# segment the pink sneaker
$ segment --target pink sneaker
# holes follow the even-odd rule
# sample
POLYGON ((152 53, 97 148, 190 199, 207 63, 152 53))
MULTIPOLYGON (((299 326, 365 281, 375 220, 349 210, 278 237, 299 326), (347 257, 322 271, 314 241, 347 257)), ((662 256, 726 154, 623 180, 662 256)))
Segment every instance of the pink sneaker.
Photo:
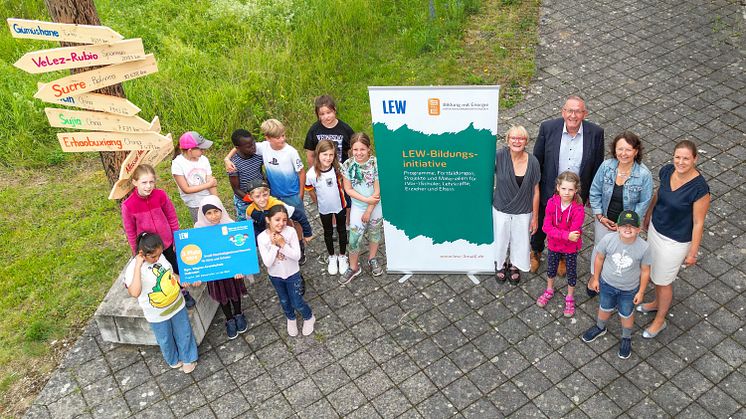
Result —
POLYGON ((545 307, 552 298, 554 294, 554 290, 552 289, 546 289, 542 295, 537 299, 537 305, 540 307, 545 307))
POLYGON ((567 296, 565 299, 564 317, 570 317, 574 316, 575 310, 575 306, 574 297, 572 296, 567 296))

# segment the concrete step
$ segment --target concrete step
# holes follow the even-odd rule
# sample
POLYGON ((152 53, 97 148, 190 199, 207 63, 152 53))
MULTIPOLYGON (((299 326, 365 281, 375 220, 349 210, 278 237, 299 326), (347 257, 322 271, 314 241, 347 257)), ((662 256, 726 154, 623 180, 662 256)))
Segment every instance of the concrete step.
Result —
MULTIPOLYGON (((145 318, 136 298, 130 297, 123 284, 124 271, 122 271, 99 306, 94 316, 102 336, 105 341, 118 343, 146 345, 158 345, 149 325, 145 318)), ((219 304, 208 295, 206 284, 199 287, 189 287, 190 293, 197 303, 195 307, 189 310, 190 321, 198 345, 201 343, 212 321, 219 304)))

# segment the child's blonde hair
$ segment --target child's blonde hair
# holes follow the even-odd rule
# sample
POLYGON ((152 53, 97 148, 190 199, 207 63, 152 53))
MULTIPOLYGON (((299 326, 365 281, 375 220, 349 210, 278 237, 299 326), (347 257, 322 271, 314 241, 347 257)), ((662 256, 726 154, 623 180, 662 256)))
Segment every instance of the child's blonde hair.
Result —
POLYGON ((274 119, 268 119, 263 122, 260 127, 263 135, 267 138, 278 138, 284 135, 286 130, 284 125, 278 120, 274 119))
POLYGON ((320 159, 320 154, 327 151, 332 150, 334 151, 334 157, 332 163, 332 167, 334 171, 336 176, 339 178, 341 172, 337 153, 338 149, 337 145, 333 142, 329 140, 321 140, 317 145, 315 152, 314 162, 313 163, 316 176, 317 180, 320 175, 320 168, 321 164, 320 159))
POLYGON ((582 205, 582 200, 579 194, 581 189, 581 182, 579 177, 576 173, 569 171, 565 171, 560 174, 556 179, 555 186, 555 194, 558 194, 558 190, 562 182, 569 182, 574 184, 576 189, 575 194, 573 200, 577 203, 582 205))
POLYGON ((147 164, 141 164, 136 167, 131 176, 131 180, 132 179, 136 181, 139 180, 140 177, 147 174, 153 175, 155 177, 156 174, 154 169, 151 165, 147 164))

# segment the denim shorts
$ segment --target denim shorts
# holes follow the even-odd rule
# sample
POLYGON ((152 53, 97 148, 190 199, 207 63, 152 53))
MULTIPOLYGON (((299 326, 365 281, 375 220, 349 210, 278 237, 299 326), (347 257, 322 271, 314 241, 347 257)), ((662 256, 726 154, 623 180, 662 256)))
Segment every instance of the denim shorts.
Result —
POLYGON ((610 312, 617 308, 620 317, 627 318, 633 314, 634 306, 634 297, 639 290, 639 286, 632 290, 627 291, 618 289, 608 284, 601 277, 600 282, 600 300, 599 307, 601 311, 610 312))

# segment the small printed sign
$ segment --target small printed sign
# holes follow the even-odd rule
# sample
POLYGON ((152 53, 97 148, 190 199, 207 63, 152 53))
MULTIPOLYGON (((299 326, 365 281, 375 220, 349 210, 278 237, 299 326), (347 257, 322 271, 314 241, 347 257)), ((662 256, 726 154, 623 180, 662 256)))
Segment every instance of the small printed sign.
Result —
POLYGON ((99 44, 118 41, 125 37, 106 26, 70 24, 12 18, 8 18, 7 21, 11 34, 15 38, 22 38, 86 44, 99 44))
POLYGON ((236 274, 246 275, 259 273, 258 256, 252 221, 243 221, 234 223, 176 231, 174 236, 181 283, 189 283, 211 281, 229 278, 233 278, 236 274))
POLYGON ((61 70, 115 64, 144 59, 145 55, 142 40, 138 38, 113 43, 59 48, 29 52, 15 62, 14 66, 31 74, 35 74, 61 70))

